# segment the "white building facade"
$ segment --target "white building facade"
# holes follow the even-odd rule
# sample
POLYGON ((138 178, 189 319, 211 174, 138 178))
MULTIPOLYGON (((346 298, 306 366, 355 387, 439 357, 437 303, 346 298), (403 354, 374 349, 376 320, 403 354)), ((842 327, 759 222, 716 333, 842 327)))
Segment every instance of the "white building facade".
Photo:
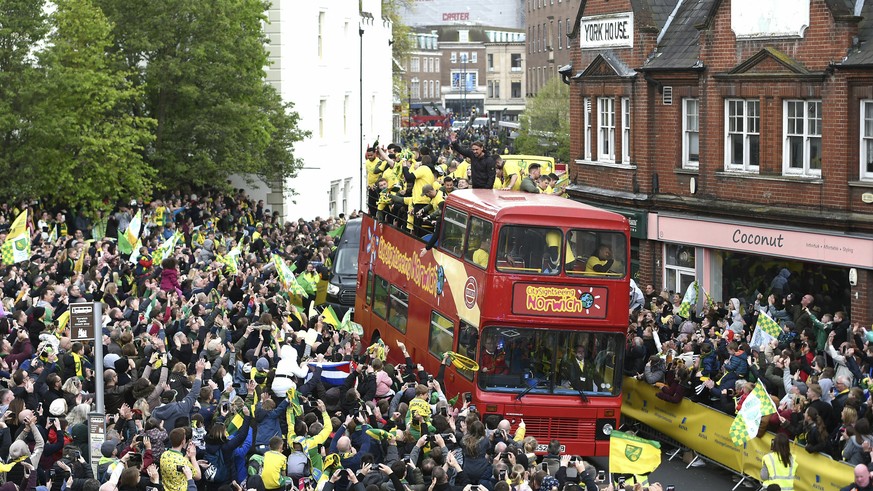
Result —
POLYGON ((300 128, 311 132, 311 136, 295 145, 294 154, 305 163, 296 177, 278 185, 257 187, 243 185, 255 199, 264 199, 269 209, 279 211, 284 220, 330 216, 361 209, 367 193, 362 188, 363 153, 377 138, 387 144, 391 139, 393 90, 392 81, 392 24, 382 17, 381 0, 363 0, 359 1, 345 0, 311 0, 304 2, 273 2, 265 29, 269 37, 270 65, 267 69, 267 79, 293 107, 300 114, 300 128))

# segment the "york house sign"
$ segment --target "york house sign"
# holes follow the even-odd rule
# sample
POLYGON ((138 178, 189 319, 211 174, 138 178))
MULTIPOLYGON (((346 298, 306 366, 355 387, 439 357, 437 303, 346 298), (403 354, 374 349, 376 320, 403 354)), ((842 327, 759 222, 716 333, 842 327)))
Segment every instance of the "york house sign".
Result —
POLYGON ((620 13, 583 17, 580 22, 580 31, 581 49, 593 49, 619 47, 633 48, 633 12, 620 13))

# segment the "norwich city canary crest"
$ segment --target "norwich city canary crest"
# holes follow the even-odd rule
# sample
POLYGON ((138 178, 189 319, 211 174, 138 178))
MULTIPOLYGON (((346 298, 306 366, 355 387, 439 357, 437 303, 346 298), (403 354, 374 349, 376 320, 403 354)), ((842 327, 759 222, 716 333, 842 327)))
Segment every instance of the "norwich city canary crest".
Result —
POLYGON ((625 457, 632 462, 638 461, 642 454, 643 448, 638 446, 631 445, 627 444, 625 450, 625 457))

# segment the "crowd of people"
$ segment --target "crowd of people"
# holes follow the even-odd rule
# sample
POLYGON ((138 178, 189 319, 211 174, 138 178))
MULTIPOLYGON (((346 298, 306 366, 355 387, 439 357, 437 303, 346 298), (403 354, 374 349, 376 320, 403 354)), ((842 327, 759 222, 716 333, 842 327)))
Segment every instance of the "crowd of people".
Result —
POLYGON ((709 405, 729 414, 736 414, 759 380, 765 387, 778 411, 761 419, 759 437, 769 430, 801 445, 810 453, 822 452, 836 459, 864 467, 869 481, 873 438, 873 400, 869 393, 873 363, 873 332, 849 318, 845 312, 822 312, 816 308, 816 294, 806 292, 792 292, 790 286, 780 285, 788 294, 759 294, 752 304, 745 306, 735 297, 724 303, 705 302, 701 312, 683 309, 681 295, 656 291, 650 283, 638 292, 639 299, 628 329, 625 363, 625 374, 661 388, 656 397, 675 404, 686 398, 709 405), (754 336, 764 315, 778 323, 779 336, 754 336))
POLYGON ((165 200, 126 203, 92 223, 79 222, 63 213, 44 213, 32 202, 0 209, 0 241, 5 240, 10 220, 27 208, 33 249, 29 260, 3 267, 0 354, 0 478, 2 491, 151 491, 238 490, 402 491, 520 491, 597 489, 596 471, 582 459, 560 454, 558 441, 546 442, 551 450, 540 463, 534 453, 538 443, 521 425, 513 432, 508 421, 485 417, 464 397, 448 398, 443 385, 445 362, 437 374, 427 374, 402 345, 374 349, 355 332, 330 323, 318 308, 286 289, 274 256, 291 269, 317 277, 328 274, 335 231, 344 220, 329 218, 279 223, 277 216, 241 192, 167 196, 165 200), (94 342, 72 338, 69 317, 71 305, 82 302, 102 302, 102 365, 96 360, 94 342), (99 448, 89 446, 89 414, 96 410, 97 369, 101 365, 104 383, 105 441, 99 448), (125 232, 140 211, 143 225, 134 261, 118 250, 117 234, 125 232), (158 247, 173 234, 180 234, 175 247, 158 262, 158 247), (393 366, 385 356, 390 349, 402 354, 404 362, 393 366), (227 260, 234 250, 240 251, 237 262, 227 260))

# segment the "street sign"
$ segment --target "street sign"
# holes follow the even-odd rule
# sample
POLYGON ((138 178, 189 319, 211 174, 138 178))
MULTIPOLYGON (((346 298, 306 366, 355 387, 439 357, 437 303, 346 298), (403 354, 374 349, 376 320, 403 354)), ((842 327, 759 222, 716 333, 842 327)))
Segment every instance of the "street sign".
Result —
POLYGON ((101 451, 101 446, 106 440, 105 415, 101 413, 89 413, 88 417, 89 437, 89 444, 92 468, 95 476, 97 475, 97 467, 102 456, 101 451))
POLYGON ((76 341, 87 341, 95 339, 94 303, 75 303, 70 305, 70 326, 71 340, 76 341))

